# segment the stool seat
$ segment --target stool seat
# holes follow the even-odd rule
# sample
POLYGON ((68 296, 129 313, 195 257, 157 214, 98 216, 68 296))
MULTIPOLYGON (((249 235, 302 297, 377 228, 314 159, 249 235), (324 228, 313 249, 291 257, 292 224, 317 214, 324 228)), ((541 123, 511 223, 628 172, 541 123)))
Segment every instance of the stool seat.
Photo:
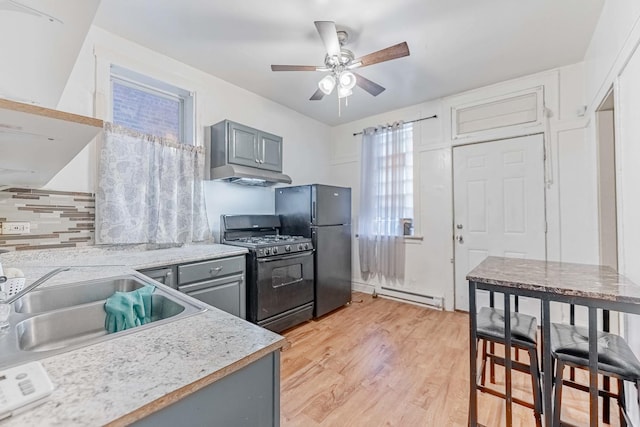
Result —
MULTIPOLYGON (((597 331, 598 361, 598 370, 613 374, 625 380, 634 381, 640 379, 640 363, 627 343, 623 338, 615 334, 597 331)), ((572 325, 558 324, 551 324, 551 349, 554 357, 568 363, 578 366, 589 366, 589 336, 587 328, 572 325)))
MULTIPOLYGON (((498 342, 504 342, 504 333, 505 329, 504 324, 505 318, 503 310, 487 307, 482 307, 477 316, 477 335, 481 338, 487 337, 498 342)), ((537 341, 537 322, 535 317, 526 315, 521 313, 512 312, 510 316, 511 324, 511 333, 512 339, 525 346, 535 345, 537 341)))

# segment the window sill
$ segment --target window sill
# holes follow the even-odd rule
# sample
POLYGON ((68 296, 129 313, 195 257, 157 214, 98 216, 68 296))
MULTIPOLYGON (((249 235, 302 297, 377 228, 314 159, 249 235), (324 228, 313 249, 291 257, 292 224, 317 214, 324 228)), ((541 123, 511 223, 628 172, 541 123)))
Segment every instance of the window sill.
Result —
MULTIPOLYGON (((425 238, 421 235, 408 235, 404 236, 396 236, 399 237, 406 241, 423 241, 424 239, 425 238)), ((357 239, 359 238, 359 234, 355 234, 355 238, 357 239)))

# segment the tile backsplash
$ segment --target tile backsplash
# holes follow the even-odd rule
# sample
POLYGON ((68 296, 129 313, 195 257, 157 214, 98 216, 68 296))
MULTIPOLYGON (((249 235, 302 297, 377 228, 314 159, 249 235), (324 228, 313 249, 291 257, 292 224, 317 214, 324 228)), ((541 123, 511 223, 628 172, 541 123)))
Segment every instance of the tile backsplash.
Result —
POLYGON ((0 235, 0 249, 9 250, 22 250, 85 246, 94 244, 95 226, 95 195, 91 193, 67 192, 29 189, 11 188, 0 192, 0 222, 11 221, 19 221, 30 222, 30 233, 18 235, 0 235))

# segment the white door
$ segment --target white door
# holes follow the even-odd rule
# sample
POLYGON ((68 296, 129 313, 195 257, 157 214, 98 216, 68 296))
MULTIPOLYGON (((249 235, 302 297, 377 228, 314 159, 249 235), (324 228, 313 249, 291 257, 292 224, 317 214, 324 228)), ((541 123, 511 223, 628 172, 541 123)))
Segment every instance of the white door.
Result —
POLYGON ((545 260, 545 221, 544 162, 544 147, 542 134, 457 147, 453 148, 455 263, 455 289, 456 309, 468 311, 468 283, 465 276, 489 255, 545 260))

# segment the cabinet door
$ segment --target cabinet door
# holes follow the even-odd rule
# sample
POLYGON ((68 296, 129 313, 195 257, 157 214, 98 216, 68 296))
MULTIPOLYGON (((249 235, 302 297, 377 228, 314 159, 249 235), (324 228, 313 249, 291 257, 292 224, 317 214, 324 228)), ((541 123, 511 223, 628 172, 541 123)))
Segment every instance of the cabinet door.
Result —
POLYGON ((260 162, 260 168, 278 172, 282 172, 282 139, 281 137, 263 132, 259 132, 260 162))
POLYGON ((235 123, 229 122, 228 136, 229 140, 228 162, 235 164, 256 167, 259 165, 258 131, 252 128, 235 123))
POLYGON ((217 284, 213 281, 207 284, 207 282, 201 284, 191 285, 180 287, 180 290, 190 296, 217 308, 239 317, 245 318, 245 310, 243 310, 244 298, 242 298, 244 281, 243 275, 235 278, 226 278, 225 283, 217 284), (201 288, 197 290, 190 290, 197 287, 201 288))

